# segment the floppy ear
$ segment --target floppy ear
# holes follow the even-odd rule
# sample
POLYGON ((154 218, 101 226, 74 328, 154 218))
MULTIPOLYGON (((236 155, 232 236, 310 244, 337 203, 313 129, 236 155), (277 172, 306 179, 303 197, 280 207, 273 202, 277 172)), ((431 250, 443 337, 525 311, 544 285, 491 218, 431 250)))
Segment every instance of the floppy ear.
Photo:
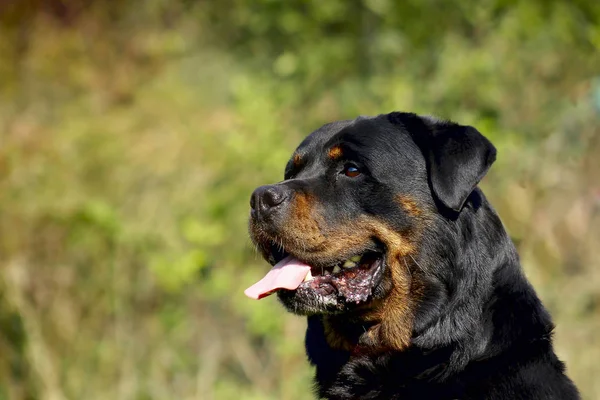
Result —
POLYGON ((489 169, 496 158, 496 148, 481 133, 471 126, 464 126, 449 122, 441 121, 426 117, 422 119, 430 129, 429 137, 422 149, 427 160, 430 183, 434 194, 440 202, 450 209, 459 212, 470 194, 489 169))

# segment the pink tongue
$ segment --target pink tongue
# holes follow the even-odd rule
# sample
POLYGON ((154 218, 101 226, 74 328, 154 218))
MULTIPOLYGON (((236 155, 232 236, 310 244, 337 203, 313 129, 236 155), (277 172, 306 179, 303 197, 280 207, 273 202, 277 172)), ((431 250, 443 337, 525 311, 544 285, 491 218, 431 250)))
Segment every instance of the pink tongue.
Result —
POLYGON ((312 267, 290 256, 289 256, 279 262, 267 273, 265 277, 244 291, 245 295, 253 299, 260 299, 269 295, 279 289, 285 289, 294 290, 301 284, 312 267))

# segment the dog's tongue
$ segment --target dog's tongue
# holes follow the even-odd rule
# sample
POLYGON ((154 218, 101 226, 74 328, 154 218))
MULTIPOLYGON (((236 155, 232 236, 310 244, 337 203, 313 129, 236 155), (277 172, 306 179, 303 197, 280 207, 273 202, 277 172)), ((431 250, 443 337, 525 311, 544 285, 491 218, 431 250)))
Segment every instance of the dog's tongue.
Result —
POLYGON ((244 291, 245 295, 253 299, 260 299, 269 295, 279 289, 285 289, 294 290, 302 283, 307 275, 310 271, 311 267, 291 256, 289 256, 279 262, 259 281, 244 291))

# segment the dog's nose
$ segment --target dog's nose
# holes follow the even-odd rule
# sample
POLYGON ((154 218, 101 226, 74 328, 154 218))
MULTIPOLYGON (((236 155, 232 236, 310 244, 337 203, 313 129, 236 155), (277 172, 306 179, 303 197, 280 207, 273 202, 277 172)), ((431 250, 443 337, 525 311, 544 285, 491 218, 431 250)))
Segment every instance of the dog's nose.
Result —
POLYGON ((256 189, 253 193, 250 200, 250 205, 253 211, 265 215, 275 210, 289 199, 290 189, 281 185, 265 185, 267 186, 262 186, 256 189))

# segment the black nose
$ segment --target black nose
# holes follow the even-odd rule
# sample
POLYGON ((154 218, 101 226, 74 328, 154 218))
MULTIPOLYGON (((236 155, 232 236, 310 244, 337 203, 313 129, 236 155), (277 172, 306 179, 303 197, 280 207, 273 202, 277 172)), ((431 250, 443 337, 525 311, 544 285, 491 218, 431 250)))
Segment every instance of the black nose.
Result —
POLYGON ((251 208, 258 213, 265 214, 273 211, 288 200, 290 191, 290 189, 281 185, 265 185, 267 186, 262 186, 256 189, 251 196, 250 203, 251 208))

